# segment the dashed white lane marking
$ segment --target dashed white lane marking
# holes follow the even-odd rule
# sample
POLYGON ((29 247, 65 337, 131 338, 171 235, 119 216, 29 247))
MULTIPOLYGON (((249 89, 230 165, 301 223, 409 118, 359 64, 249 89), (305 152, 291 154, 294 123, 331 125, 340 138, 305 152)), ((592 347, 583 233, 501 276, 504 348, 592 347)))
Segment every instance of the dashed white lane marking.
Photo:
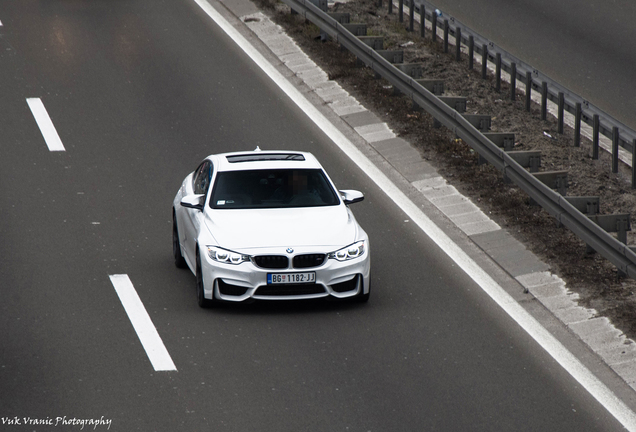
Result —
POLYGON ((224 18, 205 0, 194 0, 203 10, 272 80, 321 130, 393 200, 426 234, 514 320, 576 380, 628 430, 636 431, 636 414, 632 411, 603 383, 593 374, 545 328, 520 305, 489 275, 456 244, 398 188, 338 129, 315 107, 255 48, 224 18))
POLYGON ((127 274, 118 274, 109 276, 112 283, 137 334, 156 372, 157 371, 175 371, 177 370, 167 350, 127 274))
POLYGON ((26 98, 27 102, 38 125, 48 147, 50 151, 66 151, 59 136, 40 98, 26 98))

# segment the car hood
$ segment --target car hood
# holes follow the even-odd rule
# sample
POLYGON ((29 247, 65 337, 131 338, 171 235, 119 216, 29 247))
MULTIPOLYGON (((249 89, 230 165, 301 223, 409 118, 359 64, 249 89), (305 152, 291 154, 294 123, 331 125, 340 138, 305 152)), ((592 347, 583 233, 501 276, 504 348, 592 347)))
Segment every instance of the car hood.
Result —
POLYGON ((278 247, 330 247, 337 248, 355 242, 358 231, 357 223, 345 205, 337 206, 301 208, 269 209, 212 210, 208 212, 205 222, 212 235, 221 247, 239 251, 248 249, 278 247))

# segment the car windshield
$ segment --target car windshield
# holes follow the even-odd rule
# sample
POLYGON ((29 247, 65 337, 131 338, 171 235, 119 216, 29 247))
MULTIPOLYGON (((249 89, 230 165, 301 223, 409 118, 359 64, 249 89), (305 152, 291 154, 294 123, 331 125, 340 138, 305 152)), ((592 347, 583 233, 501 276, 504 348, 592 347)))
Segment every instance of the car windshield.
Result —
POLYGON ((215 209, 279 208, 296 207, 330 206, 339 204, 338 196, 321 169, 270 169, 266 170, 253 170, 218 172, 210 201, 210 206, 215 209))

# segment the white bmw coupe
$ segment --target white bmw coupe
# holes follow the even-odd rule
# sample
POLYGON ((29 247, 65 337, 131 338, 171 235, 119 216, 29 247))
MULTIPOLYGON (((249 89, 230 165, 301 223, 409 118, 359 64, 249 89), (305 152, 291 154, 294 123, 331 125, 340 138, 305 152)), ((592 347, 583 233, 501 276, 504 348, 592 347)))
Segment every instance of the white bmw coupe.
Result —
POLYGON ((220 301, 313 299, 323 297, 348 298, 363 302, 369 299, 370 252, 368 236, 357 222, 348 205, 363 200, 363 193, 351 190, 337 190, 315 157, 307 152, 257 151, 209 155, 183 182, 173 202, 173 253, 176 267, 190 269, 196 277, 198 304, 202 307, 209 307, 220 301))

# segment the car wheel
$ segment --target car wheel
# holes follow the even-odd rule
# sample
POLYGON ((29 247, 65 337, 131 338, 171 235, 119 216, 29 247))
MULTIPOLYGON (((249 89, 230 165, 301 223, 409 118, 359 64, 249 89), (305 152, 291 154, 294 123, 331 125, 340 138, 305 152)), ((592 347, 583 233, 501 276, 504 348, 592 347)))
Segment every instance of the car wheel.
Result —
POLYGON ((196 285, 198 305, 202 308, 211 308, 214 304, 214 300, 206 299, 204 296, 204 284, 201 266, 201 260, 199 254, 197 250, 196 265, 196 285))
POLYGON ((185 260, 182 255, 180 246, 179 241, 178 227, 177 226, 176 217, 173 212, 173 228, 172 233, 173 253, 175 265, 178 268, 186 268, 187 264, 185 260))

